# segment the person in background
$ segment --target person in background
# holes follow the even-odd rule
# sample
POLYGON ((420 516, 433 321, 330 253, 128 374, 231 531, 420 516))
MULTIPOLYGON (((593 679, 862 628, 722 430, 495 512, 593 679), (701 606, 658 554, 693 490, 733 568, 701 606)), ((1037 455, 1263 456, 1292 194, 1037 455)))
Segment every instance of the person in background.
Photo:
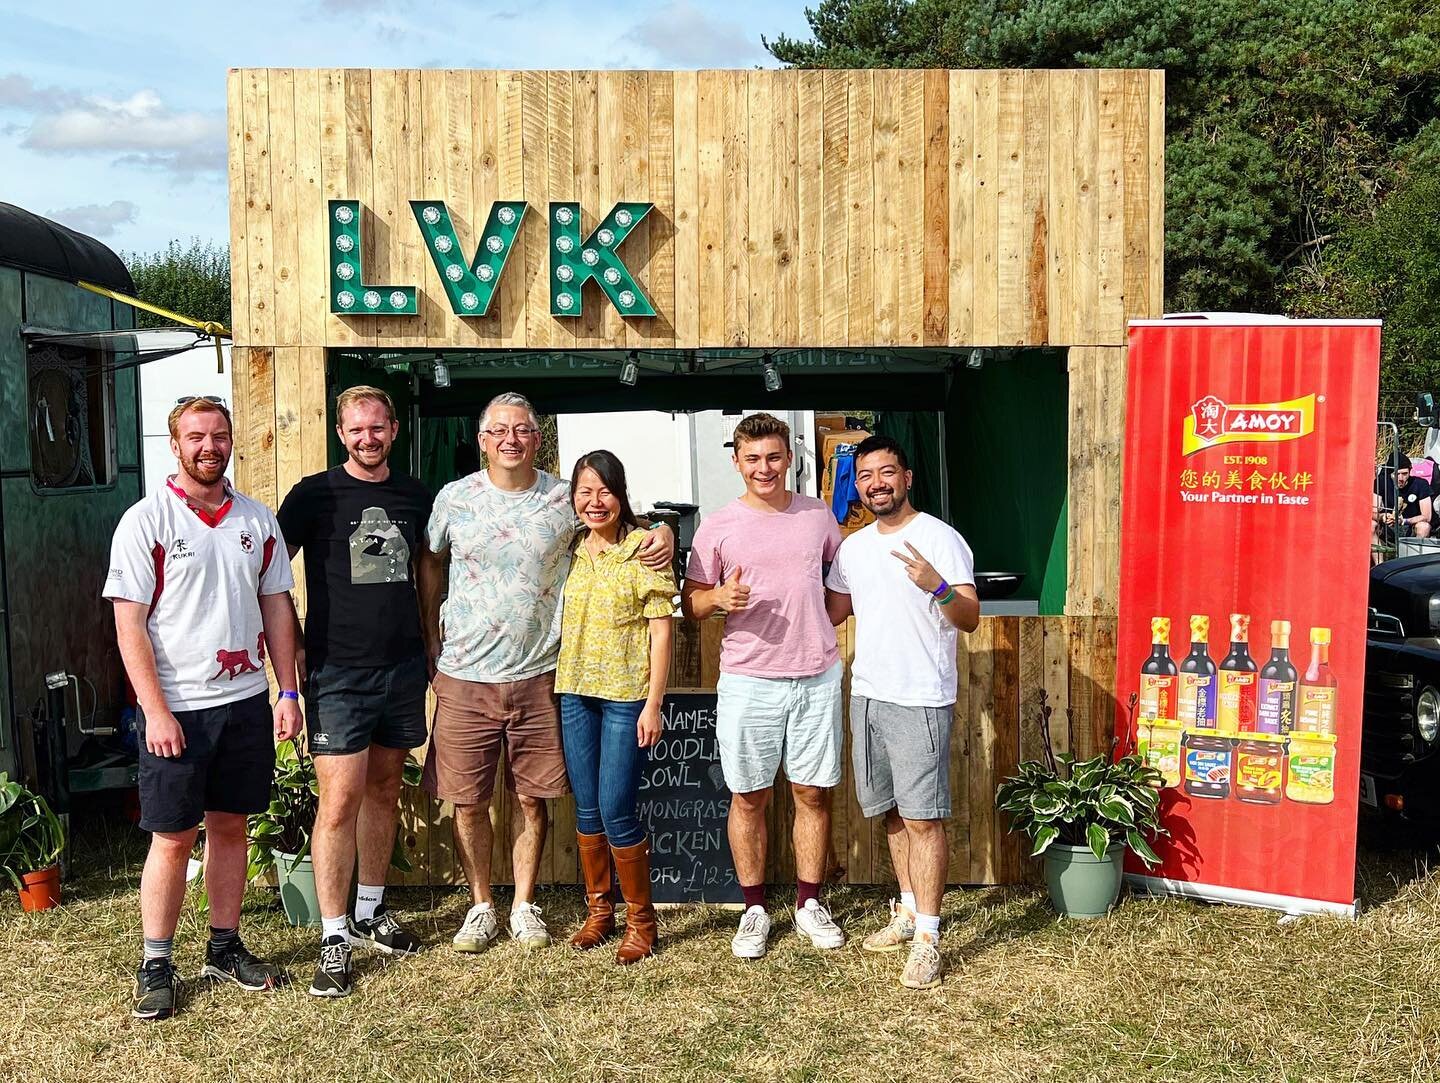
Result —
POLYGON ((113 602, 119 650, 138 703, 140 828, 152 833, 140 887, 144 955, 135 977, 131 1015, 154 1021, 174 1015, 178 989, 172 944, 186 888, 187 866, 202 820, 205 828, 204 880, 209 906, 210 935, 201 976, 261 992, 287 980, 283 969, 254 957, 239 937, 238 926, 248 864, 246 817, 269 807, 275 741, 293 738, 303 725, 295 674, 295 615, 289 594, 293 581, 278 522, 269 509, 232 489, 224 477, 232 451, 231 414, 216 398, 192 397, 180 400, 168 415, 172 449, 180 467, 164 486, 131 507, 117 524, 103 596, 113 602), (272 712, 264 664, 267 653, 280 693, 272 712))
MULTIPOLYGON (((533 896, 548 823, 546 800, 568 793, 559 715, 554 688, 560 636, 560 603, 578 527, 568 483, 534 467, 542 433, 532 404, 520 394, 504 393, 491 400, 482 416, 479 435, 488 466, 443 487, 436 496, 419 571, 422 624, 428 653, 435 668, 436 715, 423 775, 428 792, 453 804, 455 845, 474 901, 452 943, 458 952, 481 953, 500 936, 490 882, 493 839, 489 808, 502 755, 516 799, 512 823, 513 902, 509 922, 511 936, 527 948, 549 945, 550 936, 533 896)), ((666 569, 673 558, 674 535, 662 526, 646 535, 635 555, 647 568, 666 569)))
POLYGON ((793 461, 788 424, 762 412, 743 419, 734 431, 733 461, 744 482, 745 494, 701 521, 691 552, 682 601, 687 619, 704 620, 718 612, 726 614, 717 687, 717 740, 725 781, 732 794, 728 816, 728 836, 746 907, 731 945, 736 958, 755 959, 766 955, 771 924, 765 905, 764 867, 768 842, 765 812, 782 759, 795 801, 793 836, 797 882, 795 930, 819 949, 838 949, 845 936, 819 898, 830 839, 830 791, 840 782, 842 753, 841 665, 834 629, 826 616, 823 573, 840 545, 841 535, 831 510, 820 500, 788 490, 786 482, 793 461))
POLYGON ((389 458, 399 427, 391 397, 381 389, 363 385, 345 389, 336 400, 336 432, 348 454, 345 463, 298 481, 277 512, 291 558, 304 551, 308 612, 298 673, 306 694, 308 741, 319 785, 319 801, 312 841, 312 856, 322 923, 320 959, 309 992, 322 997, 343 997, 352 991, 351 942, 357 941, 387 955, 410 955, 421 949, 419 939, 399 925, 384 904, 384 890, 395 839, 402 772, 409 750, 426 742, 425 695, 429 680, 413 572, 432 502, 423 484, 390 468, 389 458), (354 916, 346 912, 358 854, 354 916))
POLYGON ((1431 533, 1433 508, 1431 487, 1426 481, 1412 475, 1412 463, 1407 456, 1397 453, 1389 460, 1390 469, 1380 469, 1374 485, 1372 561, 1377 564, 1385 556, 1385 550, 1396 547, 1398 537, 1429 537, 1431 533))
POLYGON ((662 733, 661 709, 671 661, 675 584, 671 571, 646 568, 635 556, 646 535, 630 506, 623 464, 610 451, 600 450, 582 456, 574 465, 570 486, 574 510, 586 532, 579 537, 566 582, 555 688, 560 697, 565 762, 576 805, 577 838, 588 912, 586 921, 570 942, 582 951, 599 946, 615 930, 614 909, 610 896, 612 855, 626 909, 626 932, 617 950, 616 962, 629 965, 653 953, 658 929, 651 894, 648 842, 639 818, 638 789, 649 751, 662 733))
POLYGON ((945 820, 950 816, 949 757, 951 725, 957 694, 957 630, 974 631, 980 618, 971 550, 962 537, 943 521, 914 509, 908 498, 914 480, 901 446, 889 436, 871 436, 855 449, 856 481, 861 502, 877 519, 844 540, 827 576, 827 611, 836 625, 854 613, 857 627, 850 710, 853 770, 858 801, 865 817, 884 816, 890 854, 901 892, 888 924, 862 942, 867 951, 887 953, 910 947, 900 984, 917 990, 941 984, 940 907, 949 866, 945 820))

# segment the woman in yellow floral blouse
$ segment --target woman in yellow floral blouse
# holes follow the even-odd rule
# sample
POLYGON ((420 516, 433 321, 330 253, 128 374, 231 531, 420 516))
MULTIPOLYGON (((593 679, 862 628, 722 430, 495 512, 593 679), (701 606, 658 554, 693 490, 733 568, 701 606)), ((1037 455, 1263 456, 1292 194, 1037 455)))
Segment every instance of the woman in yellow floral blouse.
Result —
POLYGON ((565 761, 576 804, 577 835, 588 908, 587 920, 570 941, 578 949, 593 949, 613 933, 615 924, 611 892, 611 856, 627 907, 626 930, 616 955, 619 964, 633 963, 653 952, 656 938, 655 912, 651 901, 648 842, 638 814, 638 790, 642 769, 662 730, 661 708, 671 660, 673 599, 677 589, 672 573, 649 570, 634 555, 644 536, 629 503, 623 466, 614 454, 601 450, 584 455, 575 465, 570 481, 574 510, 587 530, 579 536, 565 588, 560 649, 555 688, 560 697, 565 761))

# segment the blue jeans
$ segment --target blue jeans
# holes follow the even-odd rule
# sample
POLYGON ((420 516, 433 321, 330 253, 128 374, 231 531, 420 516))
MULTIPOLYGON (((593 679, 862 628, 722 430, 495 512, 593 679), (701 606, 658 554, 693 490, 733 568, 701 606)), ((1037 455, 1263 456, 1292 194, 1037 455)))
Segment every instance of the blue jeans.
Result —
POLYGON ((648 759, 648 749, 639 748, 636 725, 645 701, 613 701, 567 693, 560 695, 564 755, 571 788, 575 797, 577 830, 584 834, 605 834, 613 847, 626 847, 642 841, 646 832, 638 817, 638 791, 641 773, 648 759))

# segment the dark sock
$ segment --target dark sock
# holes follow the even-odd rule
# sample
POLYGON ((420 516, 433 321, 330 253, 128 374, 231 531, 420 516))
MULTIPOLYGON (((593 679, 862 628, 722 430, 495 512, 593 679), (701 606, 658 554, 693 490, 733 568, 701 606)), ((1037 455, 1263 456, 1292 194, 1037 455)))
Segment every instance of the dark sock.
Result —
POLYGON ((218 951, 228 947, 239 939, 238 934, 238 927, 222 928, 210 926, 209 946, 213 949, 218 951))
POLYGON ((765 907, 765 884, 750 886, 741 885, 745 905, 747 909, 752 906, 765 907))
POLYGON ((819 882, 810 882, 797 879, 797 889, 796 910, 803 909, 808 900, 815 899, 818 903, 820 886, 819 882))

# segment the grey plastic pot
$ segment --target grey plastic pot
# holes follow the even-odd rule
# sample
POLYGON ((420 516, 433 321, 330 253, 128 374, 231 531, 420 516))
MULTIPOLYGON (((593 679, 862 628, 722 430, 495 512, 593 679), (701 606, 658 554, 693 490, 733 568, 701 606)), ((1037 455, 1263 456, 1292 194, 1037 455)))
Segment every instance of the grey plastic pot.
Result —
POLYGON ((308 855, 297 862, 294 856, 276 851, 274 855, 276 873, 281 898, 287 918, 294 927, 318 927, 322 924, 311 859, 308 855))
POLYGON ((1118 899, 1122 877, 1125 847, 1118 843, 1112 843, 1103 859, 1097 859, 1090 847, 1062 844, 1057 842, 1048 847, 1044 855, 1046 882, 1052 904, 1062 916, 1077 918, 1096 918, 1105 916, 1118 899))

